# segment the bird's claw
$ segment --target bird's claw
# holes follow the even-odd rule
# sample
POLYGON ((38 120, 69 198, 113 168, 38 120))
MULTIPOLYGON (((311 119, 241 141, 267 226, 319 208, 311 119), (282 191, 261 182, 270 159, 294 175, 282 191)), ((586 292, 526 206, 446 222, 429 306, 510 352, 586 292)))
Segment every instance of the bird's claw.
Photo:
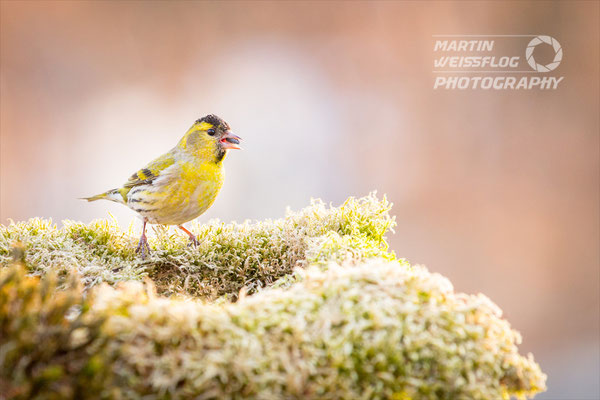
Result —
POLYGON ((199 245, 199 241, 197 240, 195 235, 183 226, 181 225, 177 226, 188 235, 190 242, 188 245, 188 247, 195 247, 199 245))
POLYGON ((192 236, 189 236, 189 240, 188 247, 196 247, 200 244, 196 237, 194 235, 190 235, 192 236))
POLYGON ((136 253, 139 253, 143 261, 146 257, 150 252, 150 248, 147 239, 145 235, 142 235, 140 239, 139 243, 136 249, 136 253))

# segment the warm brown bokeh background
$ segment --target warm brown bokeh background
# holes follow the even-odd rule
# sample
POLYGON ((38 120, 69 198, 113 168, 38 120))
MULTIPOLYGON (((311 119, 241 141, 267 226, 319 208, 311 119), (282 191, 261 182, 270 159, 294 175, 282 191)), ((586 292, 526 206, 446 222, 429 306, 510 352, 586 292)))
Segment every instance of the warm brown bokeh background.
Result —
MULTIPOLYGON (((287 205, 297 209, 307 204, 311 195, 337 204, 350 195, 361 196, 376 188, 392 200, 399 225, 390 241, 397 254, 449 277, 459 291, 483 292, 502 307, 511 323, 524 334, 523 351, 532 351, 549 377, 549 391, 539 399, 599 398, 599 168, 599 2, 463 2, 459 3, 375 2, 174 2, 1 2, 1 199, 0 222, 36 216, 87 221, 113 214, 126 227, 134 215, 122 206, 106 203, 89 204, 75 199, 117 186, 136 169, 174 144, 195 119, 212 111, 224 117, 245 140, 245 151, 229 155, 227 182, 214 208, 201 219, 239 220, 282 216, 287 205), (566 77, 557 91, 433 91, 433 34, 547 34, 560 40, 565 57, 556 73, 566 77)), ((513 47, 518 54, 528 42, 516 41, 513 47)))

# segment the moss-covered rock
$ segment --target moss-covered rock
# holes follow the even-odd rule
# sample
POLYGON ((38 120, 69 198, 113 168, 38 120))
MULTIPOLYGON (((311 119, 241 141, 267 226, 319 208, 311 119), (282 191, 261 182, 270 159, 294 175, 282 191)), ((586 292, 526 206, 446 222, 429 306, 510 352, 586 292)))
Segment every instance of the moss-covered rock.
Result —
POLYGON ((152 242, 153 257, 143 262, 134 257, 135 239, 107 222, 96 222, 90 225, 70 223, 60 230, 40 219, 1 228, 0 308, 0 392, 16 398, 53 398, 242 399, 494 399, 530 396, 545 389, 545 376, 532 358, 518 355, 519 336, 502 317, 500 310, 483 295, 456 294, 448 280, 421 267, 411 267, 388 252, 384 234, 394 223, 388 214, 389 204, 371 196, 357 200, 351 199, 339 208, 327 207, 318 201, 299 213, 288 213, 285 219, 252 224, 212 224, 194 229, 204 241, 198 249, 188 248, 184 237, 172 236, 160 229, 152 242), (20 257, 26 264, 11 261, 10 248, 15 241, 23 242, 26 252, 20 257))

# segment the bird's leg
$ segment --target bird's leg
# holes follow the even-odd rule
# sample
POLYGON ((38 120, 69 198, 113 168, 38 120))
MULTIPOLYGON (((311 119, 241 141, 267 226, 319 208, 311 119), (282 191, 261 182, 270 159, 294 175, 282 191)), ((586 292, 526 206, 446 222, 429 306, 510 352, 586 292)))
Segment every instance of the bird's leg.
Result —
POLYGON ((190 244, 190 245, 197 246, 199 245, 199 243, 194 234, 191 233, 191 232, 181 225, 178 225, 178 227, 186 233, 189 237, 191 243, 190 244))
POLYGON ((138 245, 136 249, 136 253, 140 253, 143 260, 146 256, 150 251, 149 245, 147 239, 145 232, 146 228, 147 220, 144 220, 143 225, 143 231, 138 245))

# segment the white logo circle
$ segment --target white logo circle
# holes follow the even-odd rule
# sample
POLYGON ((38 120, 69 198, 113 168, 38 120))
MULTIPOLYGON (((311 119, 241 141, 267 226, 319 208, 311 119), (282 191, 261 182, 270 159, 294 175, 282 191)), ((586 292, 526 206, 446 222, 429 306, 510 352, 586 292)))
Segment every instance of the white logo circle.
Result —
POLYGON ((553 70, 557 68, 561 61, 563 56, 563 52, 559 42, 555 39, 549 36, 537 36, 530 41, 526 49, 526 58, 531 68, 539 72, 548 72, 553 70), (542 43, 546 43, 552 46, 555 52, 554 60, 550 63, 546 65, 538 64, 535 60, 533 56, 533 52, 536 46, 542 43))

